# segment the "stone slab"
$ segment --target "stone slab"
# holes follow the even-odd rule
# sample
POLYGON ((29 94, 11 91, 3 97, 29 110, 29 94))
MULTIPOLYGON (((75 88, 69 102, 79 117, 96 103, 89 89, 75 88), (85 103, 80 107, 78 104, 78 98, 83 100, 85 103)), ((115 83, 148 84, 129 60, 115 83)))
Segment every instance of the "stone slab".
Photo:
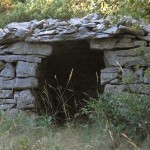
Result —
POLYGON ((24 61, 36 63, 41 63, 41 58, 37 57, 38 56, 28 55, 0 55, 0 61, 5 61, 10 63, 13 62, 20 61, 24 61))
POLYGON ((17 100, 17 106, 15 106, 19 109, 23 109, 32 108, 34 107, 35 98, 31 91, 29 90, 23 90, 23 91, 15 93, 15 97, 17 100))
POLYGON ((38 71, 38 64, 36 63, 32 63, 20 61, 17 62, 16 71, 16 76, 19 77, 38 77, 39 76, 38 71))
POLYGON ((119 94, 119 93, 127 90, 127 86, 125 85, 116 85, 106 84, 105 87, 105 89, 103 90, 108 91, 111 93, 115 94, 119 94))
POLYGON ((144 49, 144 53, 146 54, 142 55, 138 55, 136 51, 136 49, 123 50, 111 51, 105 51, 104 54, 105 63, 107 64, 107 67, 116 66, 116 67, 120 65, 123 66, 127 66, 125 67, 132 66, 136 66, 138 64, 142 66, 150 66, 150 47, 145 47, 144 49), (118 64, 119 62, 119 65, 118 64))
POLYGON ((4 110, 4 111, 15 107, 15 104, 2 104, 4 105, 0 105, 0 110, 4 110))
POLYGON ((90 42, 90 48, 94 50, 108 50, 127 48, 132 48, 137 47, 142 45, 146 45, 147 44, 146 41, 132 41, 132 39, 130 38, 124 38, 120 39, 114 38, 109 38, 107 39, 91 39, 90 42))
POLYGON ((4 98, 2 99, 9 98, 13 98, 13 91, 11 90, 0 90, 0 99, 1 99, 4 98))
POLYGON ((103 85, 111 81, 112 80, 117 78, 118 77, 118 73, 101 73, 101 84, 103 85))
POLYGON ((2 77, 13 78, 15 77, 15 69, 13 65, 9 63, 6 63, 5 67, 0 73, 1 78, 2 77))
POLYGON ((119 28, 122 32, 136 35, 140 35, 144 36, 145 35, 145 31, 142 29, 136 29, 136 30, 131 27, 127 27, 127 26, 120 25, 119 28))
POLYGON ((150 77, 144 76, 143 80, 144 78, 144 83, 146 84, 150 84, 150 77))
POLYGON ((0 105, 7 104, 16 104, 16 100, 14 99, 0 99, 0 105))
POLYGON ((68 34, 64 34, 53 36, 49 36, 49 35, 46 37, 33 37, 35 36, 28 37, 24 40, 27 42, 34 43, 52 43, 57 42, 70 41, 75 40, 73 41, 84 40, 90 39, 94 37, 96 33, 94 32, 89 32, 83 33, 85 34, 78 32, 80 33, 68 34))
POLYGON ((13 44, 5 49, 4 48, 3 53, 10 53, 20 55, 40 55, 49 56, 52 52, 52 46, 49 44, 40 44, 36 43, 36 44, 31 43, 33 44, 23 42, 20 42, 13 44))
POLYGON ((38 84, 38 79, 33 77, 25 78, 21 78, 9 79, 9 80, 5 78, 0 77, 0 89, 20 89, 18 90, 32 88, 37 88, 38 84))
POLYGON ((130 90, 130 91, 135 93, 142 94, 146 94, 150 95, 150 84, 131 84, 130 86, 129 84, 130 90))
POLYGON ((138 36, 139 39, 147 41, 150 41, 150 36, 138 36))
POLYGON ((111 68, 105 68, 101 70, 101 73, 116 73, 121 72, 121 69, 118 67, 115 67, 111 68))
POLYGON ((104 31, 103 32, 103 33, 110 34, 121 34, 122 33, 120 28, 116 26, 112 26, 114 27, 111 27, 107 29, 104 31))

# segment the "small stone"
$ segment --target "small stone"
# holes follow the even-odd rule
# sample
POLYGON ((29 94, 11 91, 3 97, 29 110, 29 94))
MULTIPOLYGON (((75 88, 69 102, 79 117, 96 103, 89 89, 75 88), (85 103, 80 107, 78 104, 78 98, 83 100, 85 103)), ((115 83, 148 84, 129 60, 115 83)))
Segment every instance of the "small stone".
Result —
POLYGON ((111 34, 106 34, 100 33, 102 34, 98 34, 93 38, 98 39, 103 39, 113 37, 115 36, 111 34))
POLYGON ((55 26, 55 23, 59 20, 55 19, 50 19, 52 18, 46 20, 46 22, 47 22, 49 27, 55 26))
POLYGON ((26 31, 28 30, 22 29, 18 29, 15 34, 15 36, 19 37, 20 38, 26 38, 28 32, 26 31))
POLYGON ((83 19, 88 20, 96 20, 99 16, 99 15, 95 13, 92 13, 84 17, 83 18, 83 19))
POLYGON ((72 18, 74 19, 70 19, 68 22, 72 25, 79 27, 83 26, 82 25, 81 19, 77 18, 72 18))
POLYGON ((30 23, 28 22, 23 22, 19 23, 15 22, 13 22, 9 24, 4 28, 8 28, 10 30, 17 30, 15 29, 19 30, 17 29, 23 29, 23 30, 27 29, 30 23))
POLYGON ((34 107, 35 98, 30 90, 24 90, 20 92, 17 99, 17 106, 15 106, 19 109, 26 109, 29 108, 27 109, 32 108, 34 107))
POLYGON ((150 95, 150 85, 148 84, 133 84, 129 85, 130 88, 129 89, 130 91, 135 93, 142 94, 146 94, 150 95))
POLYGON ((103 85, 118 77, 118 73, 101 73, 101 84, 103 85))
POLYGON ((0 76, 3 77, 14 78, 15 76, 15 70, 12 64, 8 63, 4 66, 6 67, 1 71, 0 76))
POLYGON ((0 106, 0 110, 4 110, 4 111, 15 107, 15 104, 3 104, 1 105, 0 106))
POLYGON ((138 70, 134 73, 137 74, 139 77, 143 77, 144 73, 144 72, 143 68, 142 68, 138 70))
POLYGON ((41 30, 38 28, 37 28, 32 32, 36 35, 38 35, 38 34, 41 30))
POLYGON ((0 105, 7 104, 16 104, 16 100, 14 99, 0 99, 0 105))
POLYGON ((34 30, 38 27, 37 26, 38 21, 37 20, 33 20, 31 21, 30 22, 28 28, 30 30, 34 30))
POLYGON ((138 36, 139 39, 147 41, 150 41, 150 36, 138 36))
POLYGON ((127 86, 125 85, 114 85, 106 84, 105 87, 104 91, 108 91, 113 94, 119 94, 119 93, 127 90, 127 86))
POLYGON ((93 31, 98 32, 98 33, 104 31, 106 28, 104 24, 99 24, 96 26, 97 27, 93 29, 93 31))
POLYGON ((38 28, 41 29, 43 29, 43 24, 47 23, 46 22, 46 20, 44 19, 36 23, 38 28))
POLYGON ((114 85, 118 84, 116 85, 120 84, 120 80, 118 79, 112 79, 114 80, 110 81, 110 84, 114 85))
POLYGON ((87 26, 87 28, 95 28, 96 27, 96 23, 88 23, 87 26))
POLYGON ((108 30, 103 31, 103 33, 110 34, 121 34, 122 33, 120 29, 118 27, 114 26, 113 27, 106 29, 108 30))
POLYGON ((20 61, 18 61, 16 69, 16 76, 19 77, 38 77, 39 76, 38 71, 38 64, 36 63, 32 63, 20 61))
POLYGON ((85 24, 87 24, 91 22, 92 21, 82 19, 82 25, 85 24))
POLYGON ((127 77, 128 77, 132 76, 133 72, 132 73, 131 69, 124 68, 122 74, 122 76, 126 78, 127 77))
POLYGON ((81 33, 87 33, 88 31, 89 30, 85 27, 81 27, 77 30, 81 33))
POLYGON ((90 21, 98 24, 103 24, 105 22, 104 18, 102 18, 98 20, 92 20, 90 21))
POLYGON ((135 30, 131 28, 133 27, 129 27, 120 25, 119 28, 123 33, 127 33, 132 34, 144 36, 145 35, 145 31, 143 29, 139 29, 135 30))
POLYGON ((56 30, 51 30, 49 31, 39 32, 38 34, 39 36, 48 35, 54 35, 58 34, 58 31, 56 30))
POLYGON ((148 32, 149 34, 150 32, 150 25, 146 25, 148 26, 143 27, 144 31, 148 32))
POLYGON ((75 29, 68 29, 70 30, 65 30, 59 33, 60 34, 71 34, 77 32, 75 29))
POLYGON ((0 98, 2 99, 9 98, 13 98, 13 91, 11 90, 0 90, 0 98))
POLYGON ((149 84, 150 84, 150 77, 144 76, 144 83, 149 84))
POLYGON ((118 73, 122 71, 119 67, 114 67, 112 68, 106 68, 101 70, 101 73, 118 73))
POLYGON ((56 22, 55 25, 56 27, 61 26, 67 26, 69 24, 65 21, 59 21, 61 22, 56 22))

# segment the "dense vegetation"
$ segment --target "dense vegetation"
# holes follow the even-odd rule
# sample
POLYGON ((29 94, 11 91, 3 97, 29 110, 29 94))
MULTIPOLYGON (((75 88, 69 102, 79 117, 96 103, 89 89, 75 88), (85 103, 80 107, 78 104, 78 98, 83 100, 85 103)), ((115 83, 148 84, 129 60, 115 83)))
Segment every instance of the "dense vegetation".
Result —
POLYGON ((98 149, 107 150, 148 150, 150 146, 150 139, 149 135, 150 131, 150 109, 149 96, 142 96, 140 97, 134 94, 125 93, 121 93, 118 95, 113 95, 109 93, 105 93, 101 95, 100 94, 98 99, 92 99, 88 101, 86 106, 80 110, 82 111, 75 115, 74 120, 68 121, 62 126, 59 126, 55 124, 50 116, 36 116, 34 115, 30 116, 25 113, 18 111, 15 116, 8 112, 4 113, 3 111, 0 111, 0 149, 3 150, 38 150, 36 149, 45 150, 76 150, 74 149, 83 150, 100 150, 98 149), (80 120, 83 114, 89 116, 89 119, 80 120))
POLYGON ((67 19, 75 16, 76 17, 81 17, 89 13, 94 12, 105 15, 113 14, 118 15, 118 14, 123 15, 130 15, 138 19, 144 18, 149 20, 150 18, 150 0, 121 0, 123 1, 115 0, 0 0, 0 16, 1 14, 0 23, 0 27, 3 27, 8 23, 15 21, 29 21, 34 19, 38 19, 39 20, 45 18, 58 18, 67 19))

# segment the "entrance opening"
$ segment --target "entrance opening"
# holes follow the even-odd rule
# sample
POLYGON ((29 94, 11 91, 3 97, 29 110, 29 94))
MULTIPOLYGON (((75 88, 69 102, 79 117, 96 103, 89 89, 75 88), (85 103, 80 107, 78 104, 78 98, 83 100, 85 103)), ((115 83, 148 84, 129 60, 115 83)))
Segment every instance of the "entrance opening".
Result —
POLYGON ((53 54, 45 59, 43 60, 41 70, 41 77, 40 86, 41 100, 40 109, 54 117, 56 117, 64 119, 71 118, 74 114, 78 112, 80 108, 84 106, 86 100, 87 100, 91 97, 96 99, 98 91, 99 93, 103 93, 103 86, 100 85, 100 70, 105 67, 103 57, 103 51, 96 51, 94 52, 90 50, 89 41, 69 41, 67 42, 55 43, 52 45, 53 49, 53 54))

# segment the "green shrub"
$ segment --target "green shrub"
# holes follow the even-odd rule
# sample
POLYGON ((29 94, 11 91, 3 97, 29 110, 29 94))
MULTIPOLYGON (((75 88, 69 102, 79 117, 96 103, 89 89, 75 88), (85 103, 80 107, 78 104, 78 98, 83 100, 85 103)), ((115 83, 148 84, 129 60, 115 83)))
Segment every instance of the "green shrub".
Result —
POLYGON ((117 14, 126 15, 130 15, 138 19, 142 18, 150 20, 150 11, 149 13, 150 7, 150 0, 125 0, 121 1, 117 0, 109 0, 111 1, 105 0, 102 1, 98 0, 81 0, 83 1, 75 0, 4 0, 0 0, 0 16, 1 14, 0 23, 0 27, 4 27, 7 24, 11 22, 29 21, 35 19, 39 20, 47 18, 53 18, 68 19, 74 16, 75 17, 82 17, 89 13, 93 12, 105 15, 114 14, 119 15, 117 14))
POLYGON ((149 100, 150 102, 150 97, 148 96, 141 96, 129 93, 121 93, 118 95, 114 95, 110 93, 107 92, 99 96, 98 100, 92 98, 89 102, 88 100, 87 103, 86 107, 82 109, 82 113, 85 113, 89 115, 89 117, 97 121, 104 122, 109 122, 110 124, 110 128, 111 128, 115 131, 119 132, 123 132, 130 135, 139 137, 146 137, 150 132, 150 105, 149 100))
POLYGON ((6 11, 7 10, 13 9, 12 8, 13 5, 12 0, 0 0, 0 13, 2 13, 6 11))

